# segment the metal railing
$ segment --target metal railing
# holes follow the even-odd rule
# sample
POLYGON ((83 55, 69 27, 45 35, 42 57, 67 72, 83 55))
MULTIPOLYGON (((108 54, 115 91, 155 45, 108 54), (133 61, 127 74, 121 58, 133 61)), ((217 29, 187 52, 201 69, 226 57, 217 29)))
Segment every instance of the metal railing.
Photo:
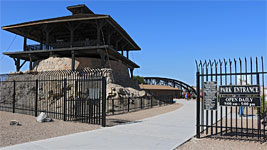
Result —
MULTIPOLYGON (((96 46, 97 44, 96 40, 85 40, 83 41, 77 41, 73 42, 71 47, 83 47, 92 46, 96 46)), ((70 48, 70 42, 56 42, 54 43, 49 43, 48 49, 53 49, 66 48, 70 48)), ((42 46, 39 44, 30 44, 32 45, 28 45, 27 44, 25 52, 26 51, 42 50, 46 50, 47 48, 45 44, 42 44, 42 46)), ((102 42, 99 44, 103 44, 102 42)))
POLYGON ((163 106, 174 103, 172 95, 168 95, 164 96, 152 96, 134 97, 130 97, 112 98, 108 98, 107 101, 107 107, 106 105, 107 111, 107 115, 121 114, 130 112, 137 111, 144 109, 152 108, 158 106, 163 106))

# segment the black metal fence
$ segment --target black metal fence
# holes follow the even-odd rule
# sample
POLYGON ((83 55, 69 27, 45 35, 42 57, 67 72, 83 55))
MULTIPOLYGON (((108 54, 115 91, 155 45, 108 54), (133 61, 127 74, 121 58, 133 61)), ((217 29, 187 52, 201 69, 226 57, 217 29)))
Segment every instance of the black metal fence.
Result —
POLYGON ((163 106, 174 103, 173 102, 173 96, 171 95, 168 95, 164 96, 150 96, 134 97, 130 97, 122 98, 124 97, 118 98, 108 98, 107 101, 107 107, 106 105, 107 111, 107 115, 121 114, 124 113, 136 111, 144 109, 152 108, 158 106, 163 106))
POLYGON ((103 77, 98 77, 80 70, 79 72, 61 71, 39 73, 39 74, 4 75, 1 76, 0 87, 0 110, 5 111, 10 111, 14 113, 19 113, 37 116, 41 112, 46 112, 51 118, 58 119, 84 122, 94 124, 100 124, 105 127, 106 119, 106 79, 103 77))
MULTIPOLYGON (((196 80, 197 84, 197 103, 196 108, 197 112, 196 117, 196 135, 199 139, 202 135, 205 136, 224 138, 244 139, 266 141, 267 137, 266 136, 267 132, 266 128, 267 116, 267 105, 266 96, 264 92, 266 89, 266 78, 267 72, 264 71, 264 61, 262 56, 261 60, 255 59, 250 58, 250 60, 245 59, 233 60, 223 60, 215 61, 217 60, 202 61, 196 62, 197 68, 196 80), (216 102, 217 108, 213 110, 204 109, 203 95, 204 81, 217 81, 217 86, 228 85, 256 85, 260 86, 261 105, 260 107, 246 106, 226 106, 218 105, 218 102, 216 102), (202 132, 204 134, 199 134, 202 132)), ((219 98, 222 95, 218 95, 219 98)))
POLYGON ((40 112, 44 112, 48 113, 49 117, 56 119, 85 122, 86 123, 106 125, 106 115, 120 114, 159 106, 163 106, 173 103, 173 96, 152 96, 134 97, 108 98, 106 101, 106 81, 105 77, 109 70, 93 69, 84 69, 73 71, 69 70, 59 71, 48 71, 39 73, 35 72, 20 74, 4 74, 0 75, 0 111, 6 111, 37 116, 40 112))

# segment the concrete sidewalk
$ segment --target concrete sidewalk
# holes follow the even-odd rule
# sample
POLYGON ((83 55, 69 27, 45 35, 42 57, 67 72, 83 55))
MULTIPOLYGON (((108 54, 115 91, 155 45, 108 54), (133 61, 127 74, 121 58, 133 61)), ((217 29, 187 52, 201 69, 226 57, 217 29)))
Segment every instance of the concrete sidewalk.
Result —
POLYGON ((179 103, 183 103, 185 105, 177 110, 168 113, 153 117, 138 121, 134 123, 127 124, 104 128, 92 131, 85 132, 43 140, 21 144, 16 145, 2 148, 2 150, 29 150, 33 149, 37 150, 58 149, 73 149, 77 150, 94 149, 98 149, 102 150, 107 149, 125 150, 134 149, 144 149, 163 150, 173 149, 195 135, 195 101, 175 100, 179 103))

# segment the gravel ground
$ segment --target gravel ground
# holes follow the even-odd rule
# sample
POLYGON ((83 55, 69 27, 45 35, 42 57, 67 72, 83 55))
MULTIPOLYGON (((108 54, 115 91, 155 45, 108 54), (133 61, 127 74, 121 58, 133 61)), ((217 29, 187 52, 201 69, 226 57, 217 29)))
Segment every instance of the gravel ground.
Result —
MULTIPOLYGON (((53 122, 43 123, 38 123, 35 117, 33 116, 7 112, 0 111, 0 147, 23 143, 33 141, 44 139, 76 133, 81 132, 93 130, 101 128, 102 126, 83 123, 73 122, 67 121, 65 122, 61 120, 54 120, 53 122), (16 120, 23 125, 19 126, 10 126, 10 120, 16 120)), ((139 120, 165 113, 175 110, 183 106, 181 104, 174 104, 161 107, 157 107, 150 109, 143 110, 119 115, 109 116, 107 118, 107 125, 112 126, 127 122, 139 120)))
POLYGON ((192 138, 191 140, 185 143, 177 148, 179 150, 266 150, 267 148, 267 143, 254 142, 250 141, 232 140, 221 139, 207 138, 198 139, 192 138))
POLYGON ((20 114, 0 111, 0 147, 5 146, 6 146, 33 141, 50 138, 58 136, 61 136, 80 132, 92 130, 100 128, 102 126, 75 122, 65 122, 61 120, 55 120, 52 122, 45 123, 41 123, 37 122, 34 116, 20 114), (17 120, 22 125, 20 126, 10 126, 10 120, 17 120))

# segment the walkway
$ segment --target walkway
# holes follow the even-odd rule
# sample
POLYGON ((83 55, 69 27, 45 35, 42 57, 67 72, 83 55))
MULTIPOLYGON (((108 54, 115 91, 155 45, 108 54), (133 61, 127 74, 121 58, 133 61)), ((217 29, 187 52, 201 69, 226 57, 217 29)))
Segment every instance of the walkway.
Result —
POLYGON ((195 135, 195 101, 176 100, 178 103, 182 103, 185 105, 177 110, 168 113, 153 117, 138 121, 139 122, 99 129, 97 130, 79 133, 38 141, 15 145, 13 146, 2 148, 4 150, 21 150, 36 149, 34 150, 61 149, 68 150, 73 149, 77 150, 94 149, 114 149, 118 150, 133 149, 144 149, 163 150, 173 149, 195 135))

